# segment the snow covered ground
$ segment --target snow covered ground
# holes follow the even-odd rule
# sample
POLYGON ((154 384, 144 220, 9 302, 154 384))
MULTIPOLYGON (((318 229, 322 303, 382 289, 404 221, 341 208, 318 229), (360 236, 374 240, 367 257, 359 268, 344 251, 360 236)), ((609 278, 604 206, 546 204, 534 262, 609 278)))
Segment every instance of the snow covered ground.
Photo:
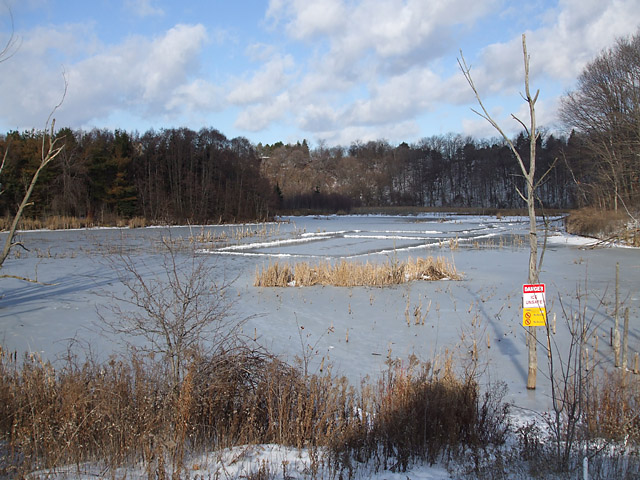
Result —
MULTIPOLYGON (((345 375, 356 385, 364 376, 378 377, 389 357, 405 359, 412 353, 425 360, 452 349, 462 361, 469 361, 473 338, 480 349, 480 361, 486 367, 483 382, 504 381, 508 388, 507 400, 523 410, 546 411, 551 407, 545 360, 541 353, 537 390, 526 391, 527 360, 521 307, 522 283, 526 283, 528 267, 528 220, 515 217, 462 216, 428 214, 416 216, 333 216, 284 218, 285 223, 266 225, 222 226, 23 232, 19 236, 29 250, 6 262, 2 273, 35 277, 46 285, 3 279, 0 285, 0 341, 6 351, 37 351, 50 360, 65 353, 72 338, 76 348, 90 348, 93 354, 103 358, 121 349, 116 338, 97 333, 97 310, 122 288, 105 258, 123 249, 151 270, 160 271, 158 248, 162 236, 175 240, 191 236, 209 237, 243 230, 245 238, 236 241, 199 244, 199 254, 215 265, 217 274, 235 280, 232 288, 237 318, 247 318, 243 333, 292 362, 295 357, 307 357, 313 370, 331 364, 334 372, 345 375), (430 255, 452 259, 463 281, 416 282, 391 288, 254 288, 255 270, 275 261, 319 261, 343 258, 374 262, 430 255), (424 324, 407 323, 405 311, 413 313, 418 306, 424 316, 424 324), (246 237, 248 231, 264 233, 246 237)), ((550 231, 540 280, 546 284, 549 316, 556 315, 557 332, 552 339, 563 353, 569 341, 563 312, 574 313, 583 308, 593 327, 593 352, 602 364, 609 367, 613 360, 609 340, 613 317, 616 263, 620 264, 620 297, 630 310, 629 357, 640 350, 640 253, 636 248, 585 248, 594 241, 565 234, 558 220, 550 231)), ((387 472, 375 478, 449 478, 444 469, 423 467, 410 473, 397 475, 387 472)), ((281 455, 292 466, 303 453, 266 445, 260 451, 268 456, 281 455)))

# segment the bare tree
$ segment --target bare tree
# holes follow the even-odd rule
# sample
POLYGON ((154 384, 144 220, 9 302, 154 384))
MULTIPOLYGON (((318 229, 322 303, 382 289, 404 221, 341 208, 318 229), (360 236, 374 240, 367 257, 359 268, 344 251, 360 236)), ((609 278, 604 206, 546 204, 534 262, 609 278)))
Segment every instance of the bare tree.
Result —
POLYGON ((640 158, 638 152, 640 148, 640 32, 631 37, 619 39, 613 47, 605 51, 587 65, 579 77, 576 90, 568 93, 562 100, 559 114, 566 127, 579 132, 593 160, 583 165, 582 171, 578 173, 582 180, 588 179, 595 184, 593 202, 618 211, 620 204, 632 215, 631 206, 638 207, 640 200, 637 187, 640 158))
POLYGON ((125 289, 125 294, 115 294, 111 297, 109 306, 99 309, 99 317, 107 332, 123 335, 127 344, 132 347, 135 339, 142 340, 143 345, 135 347, 143 351, 163 355, 170 364, 173 384, 178 385, 184 377, 184 370, 190 355, 198 353, 218 353, 230 350, 238 339, 243 321, 238 321, 232 314, 233 303, 228 297, 227 293, 232 283, 223 276, 217 284, 215 266, 206 263, 207 257, 197 256, 192 249, 185 262, 184 254, 180 254, 170 239, 162 239, 162 263, 159 274, 148 265, 142 264, 138 258, 122 253, 110 259, 110 264, 125 289))
MULTIPOLYGON (((513 152, 525 180, 525 192, 517 191, 527 205, 529 220, 529 243, 530 249, 528 283, 533 284, 538 283, 541 263, 542 258, 538 259, 538 241, 535 206, 536 190, 542 180, 535 182, 536 152, 536 145, 539 135, 536 123, 535 106, 539 93, 539 89, 533 97, 530 92, 529 77, 529 62, 530 58, 527 52, 526 41, 526 36, 522 34, 522 43, 524 62, 524 72, 525 92, 523 96, 529 107, 529 126, 512 114, 512 118, 518 122, 525 130, 529 140, 529 160, 527 165, 514 143, 495 120, 491 116, 485 107, 480 95, 471 76, 470 68, 463 57, 462 50, 458 64, 473 92, 482 111, 472 110, 488 122, 497 130, 513 152)), ((537 380, 537 340, 536 327, 528 327, 527 345, 528 349, 528 370, 527 389, 535 389, 537 380)))
MULTIPOLYGON (((65 76, 63 73, 64 85, 64 90, 61 101, 52 110, 46 122, 42 135, 41 158, 38 167, 34 173, 15 214, 11 224, 0 255, 0 269, 1 269, 12 248, 22 244, 14 241, 16 231, 20 220, 26 208, 31 204, 30 199, 31 195, 41 173, 60 153, 64 147, 64 137, 55 135, 55 120, 53 116, 57 110, 62 104, 66 95, 68 84, 65 76)), ((0 52, 0 63, 9 59, 15 52, 18 43, 12 27, 12 32, 4 47, 0 52)), ((7 143, 0 166, 0 178, 5 167, 9 152, 9 146, 7 143)), ((21 277, 17 277, 13 275, 0 275, 0 279, 10 277, 30 281, 28 278, 21 277)), ((13 17, 9 9, 12 25, 13 27, 13 17)))
MULTIPOLYGON (((55 112, 62 104, 66 95, 68 85, 65 77, 63 97, 61 101, 51 112, 45 126, 42 136, 41 157, 40 162, 30 181, 20 204, 14 216, 0 256, 0 269, 1 269, 12 248, 22 244, 14 241, 16 231, 21 218, 24 213, 26 208, 31 205, 30 198, 36 184, 42 171, 60 154, 64 147, 64 137, 55 135, 55 120, 53 116, 55 112)), ((4 152, 2 164, 0 166, 0 177, 3 171, 8 154, 10 148, 7 147, 4 152)), ((7 277, 16 277, 9 275, 2 275, 0 278, 7 277)), ((25 277, 20 279, 27 280, 25 277)))

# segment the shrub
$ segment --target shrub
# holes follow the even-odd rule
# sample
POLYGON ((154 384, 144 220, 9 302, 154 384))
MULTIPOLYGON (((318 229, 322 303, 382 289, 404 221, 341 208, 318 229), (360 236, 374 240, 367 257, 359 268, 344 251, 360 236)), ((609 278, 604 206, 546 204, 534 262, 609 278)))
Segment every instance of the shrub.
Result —
POLYGON ((344 459, 354 458, 363 461, 375 460, 377 468, 406 471, 410 462, 417 460, 426 460, 433 463, 444 454, 460 452, 465 447, 483 448, 491 444, 504 444, 508 428, 508 406, 502 402, 504 389, 491 390, 482 395, 475 379, 469 375, 458 376, 454 373, 452 360, 449 355, 442 366, 419 362, 413 357, 407 366, 392 361, 386 374, 379 382, 376 389, 365 391, 362 397, 363 412, 363 417, 358 429, 347 429, 331 443, 332 454, 346 463, 344 459))
POLYGON ((583 209, 572 211, 570 215, 566 218, 566 229, 568 233, 578 235, 596 238, 606 238, 610 237, 620 230, 624 225, 625 218, 628 218, 623 213, 593 208, 583 208, 583 209))

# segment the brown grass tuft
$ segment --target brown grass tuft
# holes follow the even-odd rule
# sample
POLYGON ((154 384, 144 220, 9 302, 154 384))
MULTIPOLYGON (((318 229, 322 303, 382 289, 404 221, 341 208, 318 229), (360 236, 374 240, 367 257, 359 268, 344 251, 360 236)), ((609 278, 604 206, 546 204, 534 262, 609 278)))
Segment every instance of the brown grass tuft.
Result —
MULTIPOLYGON (((86 228, 94 226, 94 223, 90 220, 91 219, 67 216, 50 216, 42 219, 22 217, 18 225, 18 230, 36 230, 47 229, 52 230, 73 229, 86 228)), ((8 230, 13 219, 8 216, 0 218, 0 231, 8 230)))
POLYGON ((268 267, 261 272, 256 268, 255 286, 263 287, 270 286, 288 286, 293 279, 293 273, 288 263, 281 264, 277 261, 273 263, 269 263, 268 267))
POLYGON ((405 262, 391 260, 382 264, 340 261, 334 264, 327 261, 314 266, 306 262, 297 263, 292 267, 287 263, 281 264, 277 262, 271 263, 265 268, 256 271, 254 286, 271 287, 328 285, 341 287, 374 286, 378 287, 401 284, 417 280, 439 280, 447 278, 456 280, 461 278, 452 262, 442 257, 429 257, 425 258, 409 259, 405 262))

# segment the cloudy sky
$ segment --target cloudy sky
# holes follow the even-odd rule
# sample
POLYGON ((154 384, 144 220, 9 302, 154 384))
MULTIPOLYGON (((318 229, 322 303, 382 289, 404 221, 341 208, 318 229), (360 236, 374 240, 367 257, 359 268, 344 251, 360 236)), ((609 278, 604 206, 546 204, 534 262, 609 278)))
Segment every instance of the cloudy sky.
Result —
POLYGON ((508 115, 525 115, 521 35, 525 32, 531 61, 531 85, 540 91, 538 106, 539 123, 550 129, 560 128, 555 119, 558 99, 573 87, 584 65, 620 36, 636 33, 640 25, 639 0, 531 0, 526 2, 499 0, 71 0, 1 0, 0 5, 0 50, 9 40, 13 16, 14 45, 0 66, 0 132, 43 127, 50 110, 60 101, 66 77, 68 92, 56 115, 58 127, 124 129, 132 132, 183 126, 197 130, 207 125, 218 129, 228 137, 245 136, 253 143, 294 142, 306 138, 313 144, 323 140, 331 145, 379 139, 397 143, 450 132, 483 137, 496 136, 489 125, 469 110, 475 106, 472 94, 457 64, 461 49, 472 70, 472 75, 492 114, 513 134, 519 127, 508 115))

